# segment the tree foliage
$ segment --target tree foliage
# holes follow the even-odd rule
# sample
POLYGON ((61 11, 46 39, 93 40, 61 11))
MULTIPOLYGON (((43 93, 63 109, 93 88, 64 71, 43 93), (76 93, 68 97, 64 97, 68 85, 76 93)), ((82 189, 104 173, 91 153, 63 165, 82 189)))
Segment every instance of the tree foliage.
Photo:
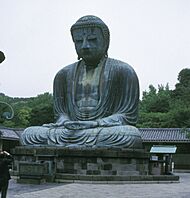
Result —
POLYGON ((139 127, 172 128, 178 127, 181 128, 190 128, 190 69, 187 68, 180 71, 178 77, 178 82, 175 86, 175 90, 170 90, 168 84, 164 87, 163 85, 158 85, 158 90, 152 85, 149 86, 149 91, 143 92, 143 96, 140 102, 139 120, 138 125, 139 127))
POLYGON ((158 93, 156 89, 153 85, 151 85, 149 86, 149 90, 148 92, 144 91, 143 94, 141 105, 141 109, 145 112, 149 113, 154 112, 162 112, 160 113, 168 112, 169 110, 169 103, 171 98, 170 94, 171 95, 168 84, 167 84, 165 88, 163 85, 159 85, 158 88, 158 93))
POLYGON ((2 116, 5 111, 7 107, 3 107, 3 105, 0 105, 0 115, 1 113, 0 121, 0 125, 2 125, 8 127, 23 128, 34 125, 43 125, 41 124, 47 123, 54 122, 53 103, 53 99, 52 94, 48 93, 43 93, 45 94, 41 94, 36 97, 28 98, 13 98, 3 95, 5 94, 0 94, 0 101, 4 101, 8 103, 13 107, 14 111, 14 118, 10 120, 5 120, 2 116))

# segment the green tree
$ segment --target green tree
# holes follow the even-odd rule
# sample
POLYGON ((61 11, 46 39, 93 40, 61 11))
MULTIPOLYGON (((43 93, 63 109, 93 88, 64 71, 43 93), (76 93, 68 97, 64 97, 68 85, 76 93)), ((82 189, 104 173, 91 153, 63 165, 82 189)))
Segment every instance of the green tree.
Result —
MULTIPOLYGON (((53 116, 54 118, 53 109, 53 98, 52 94, 48 93, 43 93, 45 94, 41 94, 36 97, 28 98, 15 98, 9 97, 3 94, 0 94, 0 101, 4 101, 10 104, 13 108, 15 113, 14 118, 10 120, 6 120, 5 118, 1 117, 0 118, 0 125, 2 125, 6 127, 22 127, 24 128, 33 125, 41 125, 45 123, 53 122, 53 116)), ((0 112, 3 112, 7 109, 2 109, 8 107, 0 106, 0 112)))
POLYGON ((54 118, 53 107, 51 104, 44 104, 46 105, 42 105, 36 106, 36 107, 32 109, 30 117, 30 125, 34 125, 33 126, 37 125, 41 125, 54 122, 54 118))
POLYGON ((151 112, 162 112, 160 113, 168 112, 170 108, 171 91, 169 89, 168 83, 165 87, 162 85, 158 85, 158 90, 157 92, 156 88, 152 85, 149 86, 149 91, 147 92, 143 92, 143 95, 142 100, 140 104, 140 110, 144 112, 150 113, 151 112))
POLYGON ((148 112, 150 113, 143 112, 141 111, 139 115, 139 123, 138 121, 137 127, 144 128, 165 128, 169 127, 169 113, 153 112, 148 112))
POLYGON ((179 84, 178 82, 175 86, 175 88, 173 92, 173 97, 175 100, 179 100, 183 101, 184 104, 189 105, 190 105, 190 69, 188 68, 181 70, 178 75, 179 84))
POLYGON ((32 109, 28 107, 24 107, 20 109, 19 110, 17 115, 17 119, 19 124, 16 126, 22 128, 28 127, 30 123, 31 110, 32 109))

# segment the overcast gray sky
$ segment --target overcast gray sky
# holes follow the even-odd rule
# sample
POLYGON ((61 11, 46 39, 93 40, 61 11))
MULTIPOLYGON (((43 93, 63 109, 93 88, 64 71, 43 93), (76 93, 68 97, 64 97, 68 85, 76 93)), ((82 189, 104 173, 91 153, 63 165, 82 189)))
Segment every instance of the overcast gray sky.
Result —
POLYGON ((108 25, 111 35, 110 47, 108 53, 110 57, 124 61, 133 66, 137 73, 140 83, 141 92, 147 90, 149 85, 152 84, 156 87, 160 84, 166 85, 168 82, 171 89, 174 89, 177 79, 178 74, 182 69, 190 66, 190 0, 90 0, 0 0, 0 50, 4 52, 6 56, 6 60, 0 66, 0 91, 9 96, 18 97, 27 97, 36 96, 45 92, 52 92, 53 79, 58 70, 67 65, 76 61, 77 57, 70 34, 70 27, 78 18, 89 14, 98 16, 108 25))

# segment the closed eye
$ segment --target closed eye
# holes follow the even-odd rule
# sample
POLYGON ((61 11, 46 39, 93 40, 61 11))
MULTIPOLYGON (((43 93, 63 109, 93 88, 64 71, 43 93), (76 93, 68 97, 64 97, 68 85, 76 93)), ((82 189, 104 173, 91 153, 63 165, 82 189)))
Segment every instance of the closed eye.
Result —
POLYGON ((83 39, 75 39, 75 42, 83 42, 83 39))
POLYGON ((93 39, 88 39, 88 41, 94 42, 98 39, 95 38, 91 38, 93 39))
POLYGON ((89 41, 93 41, 97 40, 97 37, 93 36, 89 36, 88 39, 89 41))

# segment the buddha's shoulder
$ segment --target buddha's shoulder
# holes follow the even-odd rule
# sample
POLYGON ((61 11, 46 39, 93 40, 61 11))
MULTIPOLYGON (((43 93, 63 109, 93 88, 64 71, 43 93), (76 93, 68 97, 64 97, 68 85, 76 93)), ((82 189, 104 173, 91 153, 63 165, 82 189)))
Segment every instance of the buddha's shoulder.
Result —
POLYGON ((134 72, 134 70, 132 66, 127 63, 117 59, 109 58, 108 59, 107 63, 110 64, 111 67, 114 67, 118 69, 124 70, 130 72, 134 72))
POLYGON ((73 71, 73 69, 77 66, 78 62, 74 62, 76 63, 73 63, 69 65, 65 66, 60 70, 57 72, 57 75, 63 74, 67 74, 69 72, 73 71))

